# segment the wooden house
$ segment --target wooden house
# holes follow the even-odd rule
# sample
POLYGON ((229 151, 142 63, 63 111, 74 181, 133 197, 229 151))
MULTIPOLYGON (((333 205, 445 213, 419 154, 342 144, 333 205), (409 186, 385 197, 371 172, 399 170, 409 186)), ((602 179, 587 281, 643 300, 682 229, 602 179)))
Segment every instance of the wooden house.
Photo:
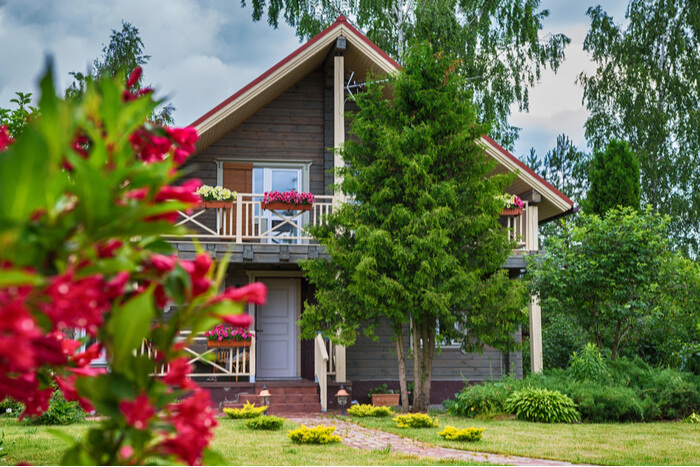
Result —
MULTIPOLYGON (((340 16, 336 22, 193 123, 200 135, 195 155, 187 162, 188 176, 199 178, 207 185, 220 185, 238 192, 237 199, 228 207, 202 209, 182 216, 181 223, 194 230, 194 237, 170 238, 182 258, 193 257, 195 239, 215 259, 222 261, 226 252, 231 251, 226 282, 227 287, 262 280, 268 287, 268 303, 263 306, 250 306, 248 312, 254 316, 256 335, 250 347, 232 350, 212 349, 203 341, 189 350, 198 366, 194 376, 220 402, 241 402, 256 398, 264 383, 271 391, 273 412, 319 410, 335 404, 333 396, 341 383, 351 390, 354 399, 365 400, 368 389, 385 382, 397 388, 397 365, 388 328, 377 343, 363 338, 347 349, 329 344, 319 336, 316 340, 300 341, 297 321, 312 290, 297 264, 299 260, 318 257, 326 253, 305 230, 308 226, 323 222, 323 216, 343 201, 342 194, 332 193, 333 168, 343 164, 342 158, 328 148, 338 147, 345 141, 348 125, 344 114, 354 105, 346 96, 372 73, 393 73, 401 66, 340 16), (309 211, 262 210, 262 194, 267 190, 312 192, 317 199, 309 211), (217 352, 217 359, 207 363, 201 355, 217 352)), ((574 203, 487 136, 479 141, 486 154, 499 161, 499 171, 518 171, 518 177, 506 191, 520 196, 525 202, 523 214, 506 220, 518 246, 504 266, 515 278, 526 268, 525 256, 538 251, 538 225, 571 212, 574 203)), ((506 355, 492 349, 481 355, 463 353, 458 347, 445 346, 434 362, 433 401, 437 402, 461 389, 465 378, 471 381, 498 378, 506 367, 522 375, 521 353, 506 355)), ((534 368, 541 367, 541 346, 539 337, 539 307, 531 305, 534 368)))

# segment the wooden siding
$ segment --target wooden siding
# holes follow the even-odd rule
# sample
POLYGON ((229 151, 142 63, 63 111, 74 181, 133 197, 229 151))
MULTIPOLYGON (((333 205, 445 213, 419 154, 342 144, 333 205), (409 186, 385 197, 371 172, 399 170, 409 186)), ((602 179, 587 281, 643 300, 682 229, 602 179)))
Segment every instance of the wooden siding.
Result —
POLYGON ((319 68, 309 74, 263 108, 214 143, 187 163, 186 167, 195 166, 190 176, 200 178, 205 184, 216 185, 216 169, 215 160, 220 159, 233 161, 240 160, 259 162, 273 162, 310 161, 310 191, 315 194, 325 194, 324 179, 326 168, 324 160, 324 94, 323 71, 319 68))
MULTIPOLYGON (((393 333, 388 325, 383 325, 376 328, 376 333, 379 338, 378 342, 368 338, 363 334, 359 335, 356 344, 347 349, 347 377, 349 381, 362 380, 398 380, 398 366, 395 350, 395 345, 392 339, 393 333)), ((433 364, 433 370, 432 381, 459 381, 463 380, 480 381, 500 378, 504 372, 507 361, 506 355, 499 351, 488 347, 484 349, 483 354, 473 353, 466 354, 457 348, 443 347, 441 352, 436 354, 433 364)), ((518 377, 522 377, 522 358, 520 352, 512 352, 509 357, 514 372, 518 377)), ((407 358, 407 376, 409 380, 413 378, 412 365, 412 360, 407 358)), ((404 336, 408 343, 408 331, 404 336)), ((520 341, 520 332, 516 338, 520 341)))

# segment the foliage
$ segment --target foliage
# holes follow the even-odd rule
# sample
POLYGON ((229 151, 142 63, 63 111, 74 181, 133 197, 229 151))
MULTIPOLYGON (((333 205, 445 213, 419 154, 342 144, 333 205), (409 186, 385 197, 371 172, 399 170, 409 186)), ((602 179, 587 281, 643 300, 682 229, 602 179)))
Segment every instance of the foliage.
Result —
POLYGON ((67 401, 60 390, 55 390, 52 394, 48 409, 39 416, 32 416, 25 419, 25 423, 33 425, 67 425, 81 422, 85 419, 86 413, 76 401, 67 401))
POLYGON ((604 384, 610 382, 610 375, 605 361, 600 351, 596 345, 588 342, 582 349, 580 354, 574 351, 571 355, 570 373, 576 381, 590 381, 604 384))
POLYGON ((446 426, 443 431, 439 432, 438 435, 441 436, 447 440, 475 442, 481 440, 485 428, 476 428, 472 427, 460 429, 450 426, 446 426))
POLYGON ((9 397, 0 402, 0 416, 11 417, 18 417, 24 409, 24 405, 21 403, 9 397))
POLYGON ((265 411, 270 407, 266 406, 256 407, 254 403, 251 404, 248 400, 242 408, 224 408, 223 411, 229 418, 234 419, 249 419, 258 417, 262 416, 265 411))
MULTIPOLYGON (((55 383, 68 401, 77 401, 86 411, 95 409, 105 417, 78 440, 70 440, 61 462, 75 465, 218 462, 207 448, 217 423, 208 392, 199 388, 186 376, 193 371, 184 350, 195 334, 223 321, 234 326, 249 326, 250 316, 242 314, 245 302, 265 303, 265 288, 260 283, 218 294, 227 259, 217 271, 208 254, 196 253, 194 260, 179 260, 174 249, 160 237, 187 233, 185 229, 174 226, 179 212, 199 204, 196 179, 176 187, 177 169, 192 152, 197 138, 196 130, 161 127, 145 121, 156 106, 150 94, 134 92, 120 81, 107 78, 87 83, 83 93, 67 102, 57 97, 50 66, 40 84, 39 116, 30 120, 14 143, 0 149, 0 299, 0 318, 6 331, 0 354, 0 398, 11 397, 26 405, 22 417, 39 415, 47 410, 55 383), (160 363, 170 368, 162 378, 152 378, 154 362, 138 352, 145 338, 158 350, 160 363), (81 351, 83 343, 64 336, 62 329, 81 328, 94 344, 81 351), (110 364, 110 372, 89 365, 103 353, 110 364), (192 329, 192 335, 180 335, 181 329, 192 329), (174 303, 166 318, 163 307, 174 303)), ((141 70, 137 69, 128 77, 131 83, 138 81, 141 70)))
POLYGON ((672 0, 661 2, 630 0, 624 21, 616 23, 600 6, 590 7, 587 12, 592 24, 584 42, 584 48, 598 66, 594 74, 581 73, 578 80, 584 87, 583 99, 589 112, 585 127, 587 140, 597 150, 614 138, 627 141, 639 160, 641 172, 641 200, 643 205, 650 204, 655 211, 671 216, 670 233, 676 244, 696 255, 699 243, 700 199, 695 195, 700 172, 696 157, 700 149, 700 114, 696 105, 700 98, 700 85, 696 70, 700 69, 700 37, 697 20, 700 15, 700 4, 694 0, 672 0))
POLYGON ((514 392, 506 401, 504 407, 508 413, 512 413, 516 415, 518 419, 536 422, 557 423, 571 423, 580 420, 580 415, 573 401, 567 396, 557 391, 552 391, 545 389, 528 388, 514 392))
POLYGON ((591 162, 589 175, 590 183, 590 188, 587 195, 585 206, 589 212, 603 216, 612 208, 623 206, 627 206, 638 209, 640 205, 640 174, 639 163, 626 142, 613 139, 608 142, 605 151, 596 151, 591 162))
POLYGON ((700 416, 694 412, 693 412, 684 419, 683 420, 684 423, 690 423, 694 424, 696 423, 700 423, 700 416))
POLYGON ((304 192, 300 193, 295 190, 291 190, 286 192, 273 191, 271 192, 264 192, 262 203, 264 205, 277 202, 288 204, 296 204, 309 205, 314 203, 315 197, 311 192, 304 192))
POLYGON ((514 378, 508 376, 496 382, 488 382, 481 384, 476 384, 472 385, 466 384, 459 393, 455 394, 455 398, 453 403, 448 403, 448 412, 453 415, 468 417, 483 416, 487 417, 500 413, 504 413, 504 403, 509 396, 515 389, 520 387, 520 382, 514 378))
POLYGON ((328 223, 312 231, 331 257, 303 262, 301 266, 316 288, 316 303, 308 303, 300 322, 308 338, 320 329, 329 338, 352 344, 361 325, 370 337, 382 318, 388 320, 394 333, 404 409, 408 409, 403 329, 409 322, 412 334, 414 374, 423 376, 415 380, 414 409, 427 410, 436 344, 444 339, 460 340, 465 349, 480 351, 484 345, 504 349, 517 347, 512 335, 525 315, 526 293, 523 282, 510 280, 506 271, 500 268, 512 250, 505 231, 497 222, 502 207, 496 198, 513 175, 489 176, 496 162, 487 159, 476 142, 485 129, 474 123, 475 116, 460 76, 454 72, 457 62, 423 44, 411 50, 402 73, 392 79, 393 101, 384 98, 384 83, 374 83, 357 99, 358 111, 351 126, 355 138, 348 139, 342 151, 347 166, 340 170, 343 177, 342 192, 354 197, 355 203, 346 203, 327 218, 328 223))
POLYGON ((333 434, 336 428, 335 426, 330 427, 323 425, 319 425, 310 429, 303 425, 301 427, 295 430, 291 430, 288 432, 288 436, 294 443, 301 444, 326 444, 339 442, 340 438, 336 435, 333 434))
POLYGON ((37 111, 36 107, 30 105, 32 93, 15 92, 16 97, 9 101, 18 107, 13 110, 0 108, 0 127, 6 127, 10 137, 15 138, 20 135, 24 126, 27 122, 37 111))
POLYGON ((542 328, 543 363, 545 368, 566 368, 569 363, 571 354, 575 351, 582 348, 585 343, 584 332, 576 321, 568 314, 568 310, 557 312, 546 310, 548 313, 543 313, 542 328))
MULTIPOLYGON (((70 99, 76 98, 85 92, 89 83, 107 77, 115 78, 124 76, 128 73, 147 64, 151 57, 143 53, 144 45, 137 28, 130 23, 122 20, 122 29, 119 31, 112 29, 109 44, 103 46, 101 57, 94 60, 92 64, 92 69, 86 73, 78 72, 69 72, 74 80, 65 92, 65 98, 70 99)), ((159 125, 174 124, 173 113, 175 109, 170 103, 157 110, 153 109, 149 116, 149 120, 159 125)), ((129 86, 135 93, 145 93, 152 92, 150 86, 145 85, 142 75, 137 80, 129 86)))
POLYGON ((613 386, 607 386, 591 382, 585 382, 578 384, 569 384, 566 392, 576 404, 583 420, 590 423, 623 422, 639 422, 645 419, 645 405, 643 400, 639 397, 638 392, 631 388, 617 385, 613 386))
POLYGON ((237 341, 235 342, 249 341, 252 339, 253 333, 249 331, 247 327, 237 327, 227 326, 223 324, 219 324, 213 328, 213 329, 203 332, 204 337, 211 341, 224 341, 228 342, 237 341))
POLYGON ((354 405, 347 410, 347 413, 352 416, 359 417, 387 417, 393 415, 394 413, 391 407, 385 406, 375 406, 368 404, 361 404, 359 405, 354 405))
POLYGON ((389 389, 387 384, 385 383, 382 384, 370 389, 368 392, 368 398, 371 399, 373 394, 393 394, 394 392, 395 391, 389 389))
POLYGON ((245 426, 251 429, 256 430, 271 430, 273 431, 281 429, 284 423, 285 419, 280 417, 272 416, 258 416, 260 417, 253 418, 245 422, 245 426))
POLYGON ((677 259, 667 250, 666 229, 668 220, 646 210, 640 213, 631 208, 611 209, 604 218, 594 215, 581 215, 580 226, 564 223, 561 236, 552 239, 544 257, 529 261, 531 286, 545 308, 555 313, 567 314, 599 348, 610 348, 613 361, 624 346, 664 299, 663 287, 665 278, 659 275, 665 263, 677 259))
POLYGON ((433 419, 429 415, 421 413, 411 413, 407 414, 398 415, 392 419, 398 428, 430 428, 439 426, 439 422, 437 418, 433 419))
POLYGON ((394 0, 387 2, 367 2, 352 0, 340 3, 332 2, 306 2, 295 0, 268 3, 263 0, 251 0, 253 21, 261 20, 267 7, 268 23, 274 27, 278 25, 280 14, 284 9, 284 20, 295 29, 301 39, 311 38, 333 22, 339 14, 348 17, 381 49, 403 63, 408 46, 417 42, 428 41, 438 50, 455 55, 463 64, 461 72, 476 104, 479 121, 493 123, 491 135, 505 147, 511 147, 517 137, 517 128, 508 124, 512 104, 517 103, 519 110, 528 110, 530 89, 540 78, 541 68, 551 67, 555 72, 564 59, 564 48, 571 40, 563 34, 550 34, 541 38, 542 21, 550 15, 548 10, 538 11, 540 0, 502 0, 487 2, 476 2, 463 0, 417 1, 394 0))

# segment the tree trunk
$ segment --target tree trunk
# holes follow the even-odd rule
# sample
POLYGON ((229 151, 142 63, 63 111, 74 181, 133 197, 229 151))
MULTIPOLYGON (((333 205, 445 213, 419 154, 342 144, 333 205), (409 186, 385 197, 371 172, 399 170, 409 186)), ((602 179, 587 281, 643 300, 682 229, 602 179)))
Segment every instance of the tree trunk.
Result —
POLYGON ((435 352, 435 318, 431 317, 419 322, 412 318, 412 328, 414 363, 414 388, 413 411, 418 412, 427 412, 430 400, 432 369, 432 364, 435 352))
POLYGON ((398 329, 394 328, 396 351, 398 362, 398 371, 400 387, 402 412, 407 413, 409 410, 409 404, 406 377, 406 366, 405 351, 403 339, 402 326, 399 326, 398 329))

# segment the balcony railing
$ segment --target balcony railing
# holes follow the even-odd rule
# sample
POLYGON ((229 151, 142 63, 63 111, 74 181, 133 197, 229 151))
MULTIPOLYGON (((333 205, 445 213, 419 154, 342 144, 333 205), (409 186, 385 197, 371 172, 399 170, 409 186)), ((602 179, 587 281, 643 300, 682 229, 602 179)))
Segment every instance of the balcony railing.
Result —
MULTIPOLYGON (((303 244, 316 243, 309 232, 310 227, 325 223, 324 217, 333 211, 334 197, 319 195, 309 211, 283 210, 263 210, 261 204, 263 194, 239 193, 229 208, 201 208, 188 212, 179 212, 180 218, 177 224, 188 227, 192 233, 183 238, 195 238, 206 241, 221 242, 275 244, 303 244)), ((516 243, 514 253, 537 249, 533 241, 528 241, 528 204, 526 201, 522 215, 501 217, 501 223, 509 232, 509 238, 516 243)))

